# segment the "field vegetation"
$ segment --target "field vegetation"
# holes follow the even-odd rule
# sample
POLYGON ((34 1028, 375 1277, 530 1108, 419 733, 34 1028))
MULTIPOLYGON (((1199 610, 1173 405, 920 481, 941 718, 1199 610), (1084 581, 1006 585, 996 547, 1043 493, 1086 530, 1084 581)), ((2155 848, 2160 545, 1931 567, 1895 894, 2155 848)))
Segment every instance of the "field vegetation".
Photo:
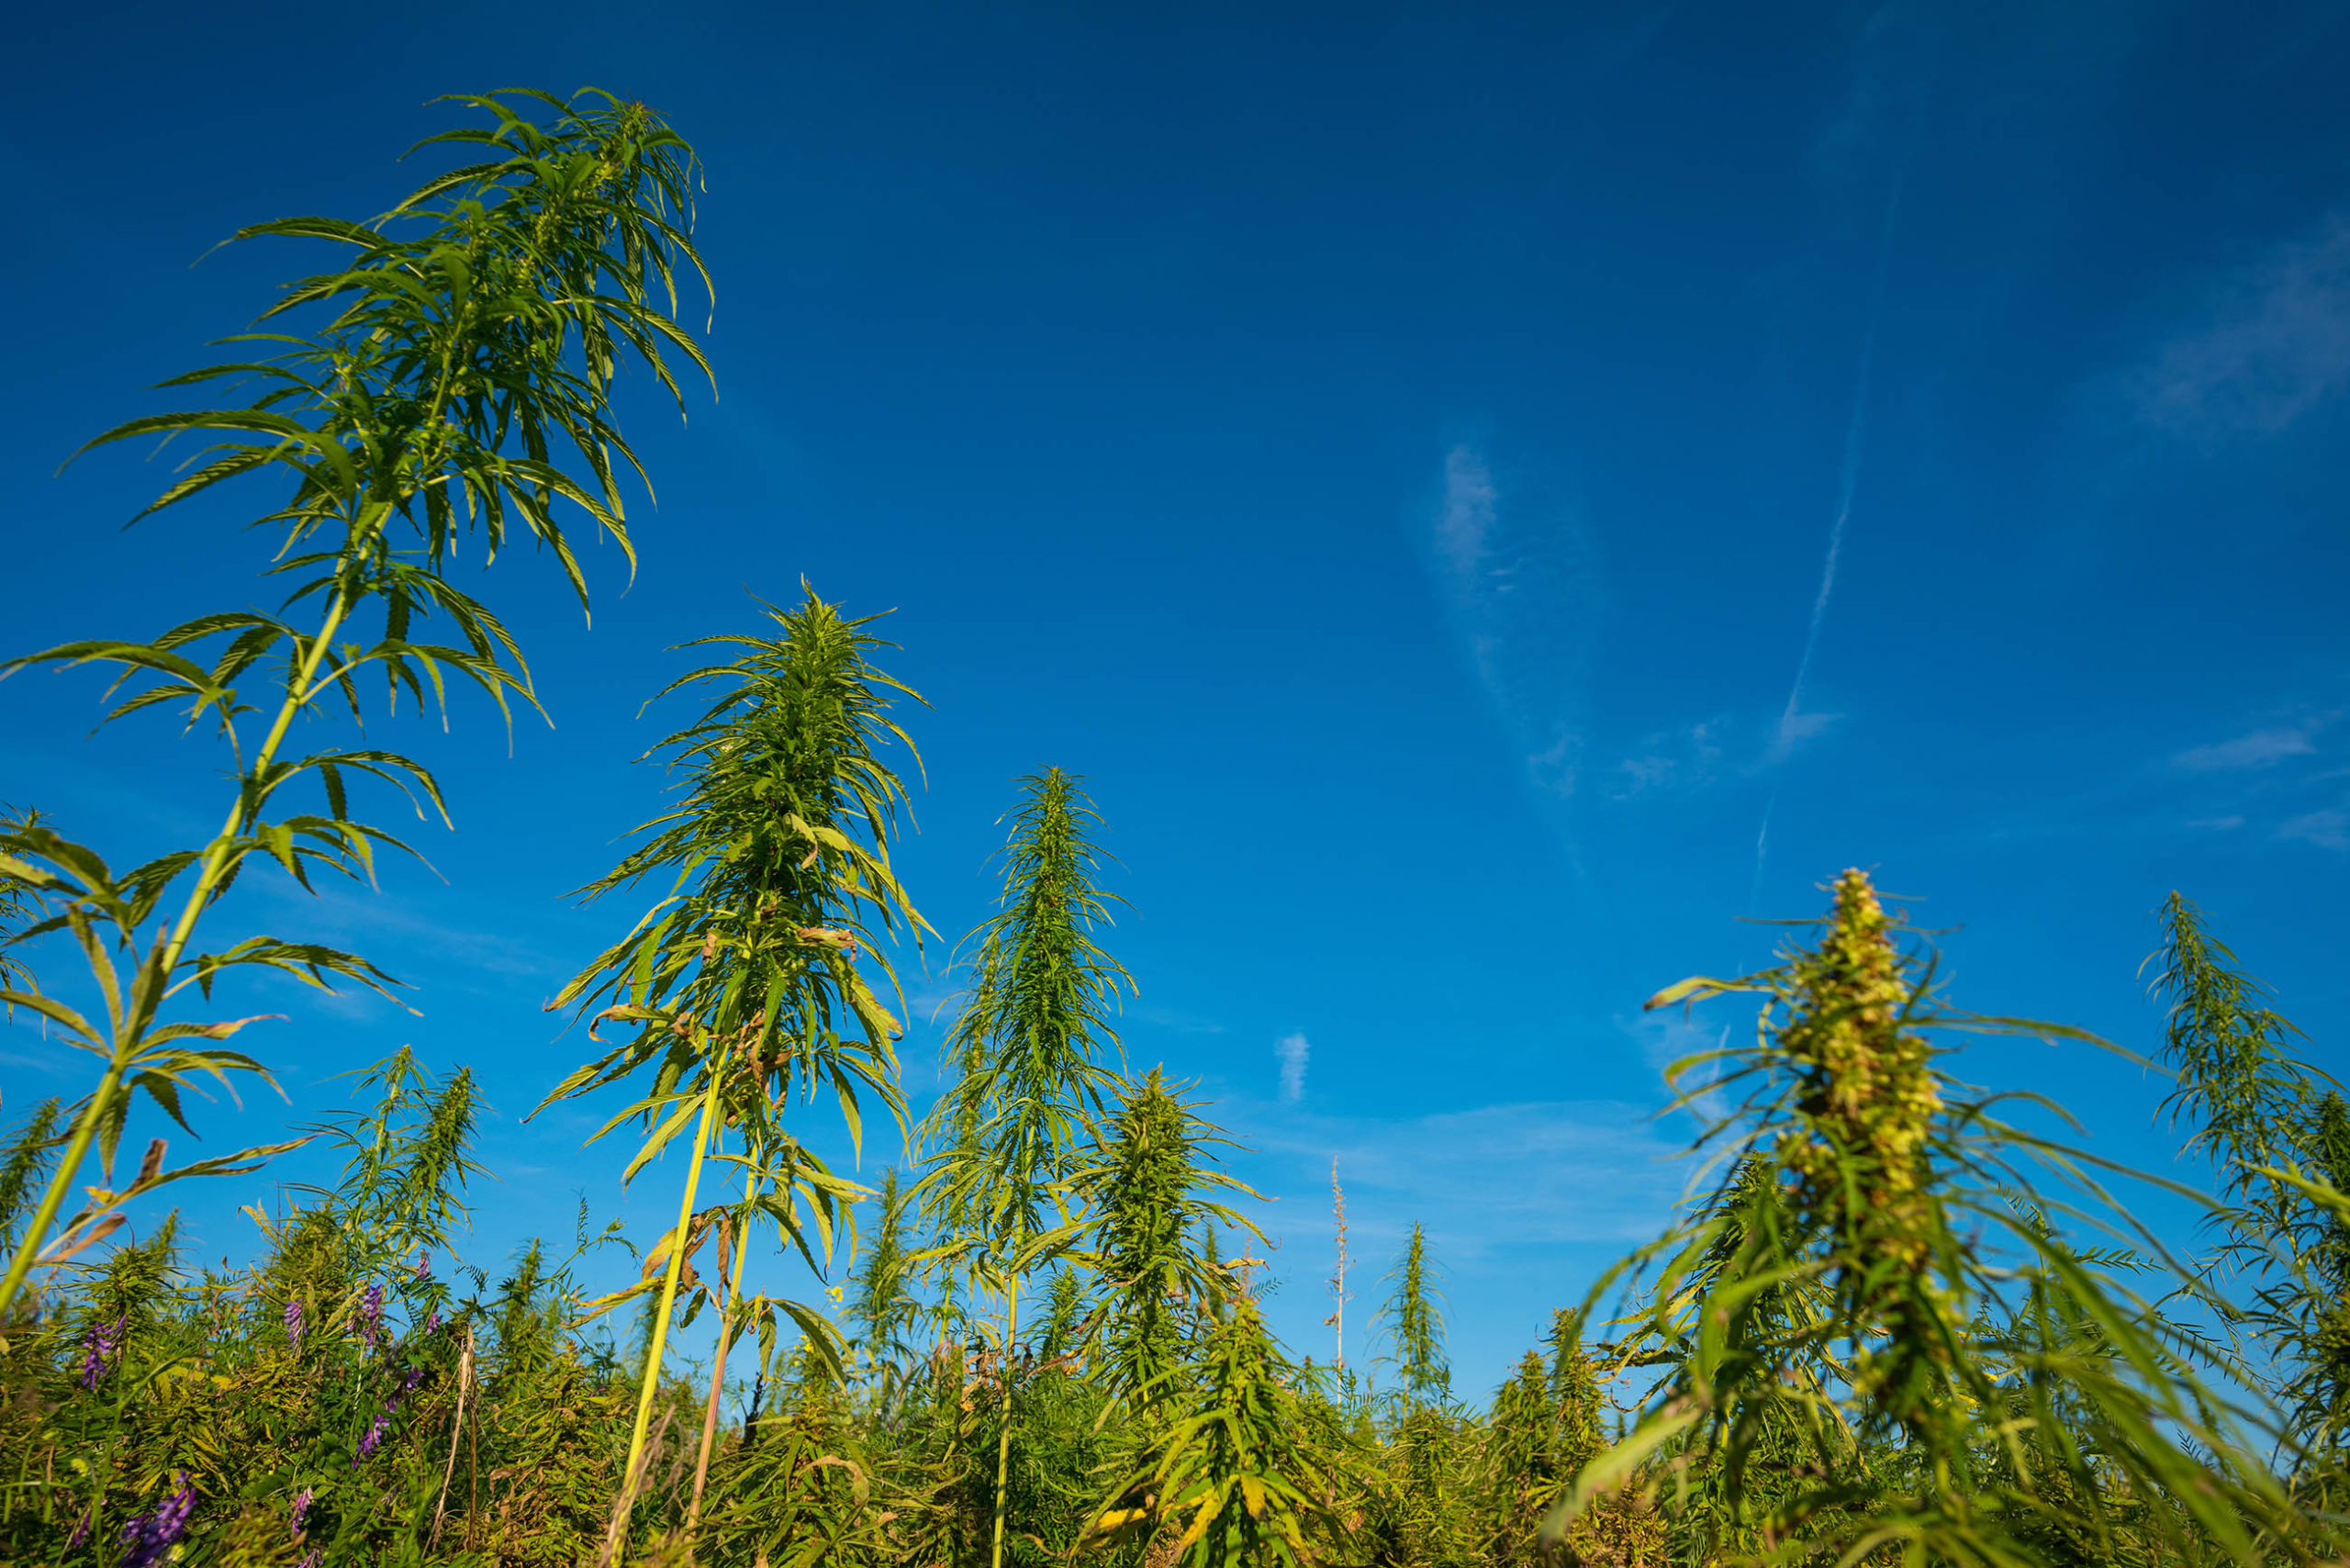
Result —
POLYGON ((1254 1194, 1225 1169, 1225 1137, 1183 1081, 1125 1062, 1099 815, 1080 778, 1049 767, 1014 783, 994 914, 962 942, 946 1092, 917 1120, 900 1089, 897 944, 930 930, 892 866, 920 699, 888 675, 875 624, 800 587, 663 695, 683 722, 659 753, 683 788, 587 895, 613 934, 560 993, 595 1052, 545 1096, 589 1103, 675 1217, 625 1289, 590 1295, 581 1263, 596 1235, 541 1241, 485 1270, 464 1263, 478 1091, 402 1053, 353 1070, 364 1107, 280 1142, 183 1166, 122 1146, 136 1101, 186 1127, 194 1087, 270 1076, 212 1000, 232 970, 396 991, 364 956, 231 926, 242 873, 360 879, 405 846, 360 813, 390 790, 437 812, 441 789, 424 767, 357 735, 363 696, 435 713, 467 685, 507 719, 537 704, 528 662, 495 610, 453 586, 452 561, 528 541, 588 599, 568 528, 632 546, 624 502, 635 462, 610 398, 629 364, 678 396, 707 371, 686 302, 708 285, 690 237, 700 173, 685 140, 641 104, 518 93, 457 100, 456 162, 373 221, 296 218, 244 231, 324 251, 218 364, 168 384, 229 401, 131 420, 91 445, 177 434, 209 442, 148 511, 241 482, 281 608, 202 615, 143 642, 90 639, 11 661, 108 668, 107 722, 162 706, 231 757, 219 831, 205 843, 126 868, 26 808, 0 832, 0 991, 12 1015, 93 1058, 79 1098, 11 1106, 0 1183, 0 1562, 151 1564, 1174 1565, 2320 1564, 2350 1552, 2350 1107, 2192 903, 2172 895, 2155 966, 2175 1118, 2210 1191, 2120 1170, 2054 1137, 2063 1108, 1964 1082, 1953 1058, 1969 1034, 2020 1034, 2111 1051, 2077 1029, 1963 1010, 1937 980, 1932 948, 1849 870, 1762 972, 1671 985, 1650 1006, 1751 1007, 1752 1036, 1673 1069, 1673 1103, 1702 1122, 1684 1217, 1572 1301, 1488 1401, 1453 1385, 1435 1260, 1417 1228, 1379 1291, 1368 1364, 1315 1364, 1267 1328, 1254 1194), (161 1190, 181 1181, 261 1183, 273 1158, 314 1140, 341 1151, 341 1180, 255 1217, 263 1242, 243 1266, 192 1264, 161 1190), (869 1185, 829 1167, 810 1146, 838 1132, 904 1156, 869 1185), (2191 1237, 2159 1237, 2132 1215, 2147 1182, 2203 1216, 2191 1237), (715 1348, 689 1369, 672 1340, 691 1327, 715 1348))

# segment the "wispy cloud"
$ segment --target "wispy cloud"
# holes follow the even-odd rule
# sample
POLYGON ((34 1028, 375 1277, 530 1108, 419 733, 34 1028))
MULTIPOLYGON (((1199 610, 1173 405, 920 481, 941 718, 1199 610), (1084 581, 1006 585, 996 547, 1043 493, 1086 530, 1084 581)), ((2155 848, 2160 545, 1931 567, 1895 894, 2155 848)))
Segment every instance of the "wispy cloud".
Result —
POLYGON ((1220 1034, 1225 1031, 1223 1024, 1176 1009, 1156 1006, 1142 1006, 1132 1009, 1132 1016, 1140 1021, 1181 1034, 1220 1034))
POLYGON ((1712 780, 1723 754, 1721 720, 1710 719, 1676 730, 1660 731, 1644 737, 1639 745, 1613 769, 1611 798, 1620 801, 1659 790, 1693 788, 1712 780))
POLYGON ((411 900, 394 893, 352 893, 328 883, 312 895, 283 877, 261 879, 256 886, 280 903, 298 912, 305 935, 349 941, 373 938, 397 944, 411 952, 461 959, 467 969, 504 977, 553 979, 568 972, 563 962, 532 943, 506 933, 443 921, 417 907, 411 900))
MULTIPOLYGON (((1730 1025, 1712 1028, 1701 1024, 1684 1009, 1645 1014, 1626 1027, 1639 1042, 1643 1058, 1663 1081, 1674 1063, 1723 1048, 1729 1043, 1730 1025)), ((1683 1110, 1707 1122, 1718 1118, 1727 1108, 1710 1085, 1715 1081, 1711 1066, 1690 1070, 1668 1085, 1671 1091, 1691 1096, 1683 1110)))
POLYGON ((1562 797, 1573 794, 1582 767, 1583 684, 1600 599, 1596 556, 1588 530, 1574 509, 1519 487, 1508 495, 1483 452, 1466 443, 1447 452, 1430 529, 1432 554, 1481 684, 1516 745, 1529 775, 1539 787, 1562 797))
POLYGON ((2173 758, 2175 766, 2193 772, 2265 767, 2291 757, 2311 755, 2315 749, 2313 735, 2319 724, 2298 727, 2261 729, 2222 743, 2199 746, 2180 753, 2173 758))
POLYGON ((1479 571, 1484 559, 1494 525, 1498 497, 1492 476, 1482 456, 1466 446, 1457 446, 1447 454, 1444 468, 1444 490, 1435 532, 1437 547, 1451 570, 1463 577, 1479 571))
POLYGON ((1686 1170, 1670 1158, 1682 1147, 1639 1106, 1613 1102, 1529 1102, 1388 1121, 1259 1110, 1227 1101, 1223 1107, 1240 1140, 1279 1169, 1258 1183, 1268 1195, 1293 1194, 1310 1212, 1276 1214, 1275 1218, 1311 1235, 1323 1224, 1331 1158, 1337 1158, 1352 1220, 1366 1239, 1393 1240, 1424 1219, 1455 1254, 1467 1258, 1503 1245, 1636 1241, 1657 1235, 1680 1195, 1686 1170))
POLYGON ((2160 350, 2135 383, 2141 411, 2151 423, 2175 432, 2203 437, 2278 433, 2350 384, 2350 216, 2336 214, 2314 239, 2287 243, 2221 282, 2196 323, 2160 350))
POLYGON ((2304 841, 2326 849, 2340 851, 2350 850, 2350 812, 2338 809, 2325 809, 2306 813, 2288 820, 2277 829, 2277 838, 2304 841))
POLYGON ((1285 1103, 1295 1103, 1303 1098, 1311 1049, 1307 1036, 1302 1031, 1281 1037, 1275 1044, 1274 1054, 1279 1063, 1281 1100, 1285 1103))

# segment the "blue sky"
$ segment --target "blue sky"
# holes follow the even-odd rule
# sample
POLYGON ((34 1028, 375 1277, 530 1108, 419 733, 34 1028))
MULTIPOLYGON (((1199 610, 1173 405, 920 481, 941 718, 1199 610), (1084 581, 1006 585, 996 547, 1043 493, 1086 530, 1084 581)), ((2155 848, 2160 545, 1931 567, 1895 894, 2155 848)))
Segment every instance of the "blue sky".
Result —
MULTIPOLYGON (((1086 774, 1121 860, 1129 1058, 1201 1081, 1271 1204, 1279 1326, 1322 1355, 1329 1159, 1348 1182, 1361 1323, 1412 1221, 1446 1267, 1460 1384, 1480 1391, 1623 1246, 1654 1232, 1677 1189, 1656 1067, 1694 1034, 1638 1011, 1658 985, 1762 959, 1771 938, 1740 917, 1810 913, 1818 882, 1858 863, 1942 927, 1959 1002, 2076 1023, 2144 1048, 2159 1024, 2136 973, 2168 890, 2199 898, 2334 1066, 2350 996, 2337 956, 2350 839, 2350 652, 2340 620, 2350 353, 2350 24, 2330 6, 663 6, 304 8, 50 7, 18 26, 25 72, 0 114, 17 191, 2 267, 13 323, 0 401, 10 652, 263 601, 258 549, 229 503, 118 532, 166 468, 121 449, 54 471, 86 435, 164 401, 142 387, 197 363, 307 263, 297 250, 206 251, 239 223, 308 211, 369 216, 407 188, 397 152, 450 120, 431 95, 514 84, 610 86, 663 108, 702 151, 720 395, 682 425, 638 386, 627 409, 659 488, 632 587, 610 549, 595 556, 596 622, 584 628, 548 563, 517 551, 476 586, 525 637, 556 725, 388 729, 442 772, 459 831, 420 834, 434 867, 313 901, 259 880, 223 918, 356 945, 415 984, 420 1016, 272 997, 292 1017, 252 1036, 305 1117, 341 1103, 330 1076, 400 1044, 479 1070, 496 1104, 475 1260, 493 1267, 528 1229, 567 1231, 576 1197, 643 1223, 670 1200, 661 1178, 621 1204, 614 1156, 577 1147, 585 1117, 517 1120, 582 1050, 539 1007, 621 913, 567 903, 659 799, 638 711, 690 636, 749 624, 744 588, 889 610, 929 773, 903 868, 915 900, 950 938, 981 917, 1010 778, 1049 763, 1086 774)), ((215 757, 154 722, 89 738, 96 683, 39 673, 0 682, 0 791, 122 858, 199 839, 222 810, 215 757)), ((2095 1053, 2013 1043, 1973 1054, 1971 1077, 2049 1090, 2082 1112, 2100 1151, 2166 1164, 2157 1082, 2095 1053)), ((0 1037, 1 1115, 80 1078, 24 1026, 0 1037)), ((201 1255, 242 1252, 250 1233, 226 1191, 191 1200, 201 1255)), ((207 1113, 207 1148, 267 1137, 286 1110, 207 1113)), ((922 1017, 953 989, 937 948, 901 957, 922 1017)), ((916 1100, 934 1087, 935 1028, 905 1042, 916 1100)))

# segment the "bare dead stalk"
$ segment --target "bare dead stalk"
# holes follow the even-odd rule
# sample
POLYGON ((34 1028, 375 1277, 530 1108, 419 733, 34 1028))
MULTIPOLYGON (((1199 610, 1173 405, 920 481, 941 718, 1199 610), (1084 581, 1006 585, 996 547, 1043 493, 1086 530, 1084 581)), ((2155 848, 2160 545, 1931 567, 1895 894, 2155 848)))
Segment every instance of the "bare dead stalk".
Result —
POLYGON ((732 1309, 731 1240, 728 1219, 722 1215, 718 1218, 721 1313, 714 1361, 702 1428, 686 1530, 690 1552, 696 1530, 716 1435, 727 1355, 733 1335, 732 1309))
POLYGON ((475 1338, 473 1327, 468 1323, 464 1347, 461 1356, 459 1395, 453 1421, 451 1441, 439 1497, 436 1503, 433 1526, 427 1548, 428 1553, 436 1546, 442 1528, 447 1495, 452 1480, 460 1439, 464 1430, 465 1407, 475 1366, 475 1338))

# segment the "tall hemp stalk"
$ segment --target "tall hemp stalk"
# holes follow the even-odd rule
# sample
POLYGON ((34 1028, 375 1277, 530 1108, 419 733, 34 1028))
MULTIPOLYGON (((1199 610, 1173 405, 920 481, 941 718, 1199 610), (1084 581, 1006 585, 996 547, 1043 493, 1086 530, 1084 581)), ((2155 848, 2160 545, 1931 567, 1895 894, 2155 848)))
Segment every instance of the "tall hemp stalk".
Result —
POLYGON ((50 1234, 94 1144, 108 1171, 135 1092, 142 1091, 184 1127, 180 1092, 197 1075, 268 1074, 251 1056, 213 1046, 253 1021, 163 1022, 173 1002, 238 967, 274 969, 327 989, 333 975, 382 990, 389 977, 349 952, 259 935, 204 951, 198 925, 255 857, 308 885, 317 868, 372 879, 375 846, 399 842, 349 814, 348 787, 356 776, 385 780, 446 814, 435 780, 417 763, 382 749, 291 749, 297 720, 360 710, 362 681, 380 673, 389 701, 443 702, 449 675, 472 680, 506 711, 509 691, 536 705, 521 654, 497 617, 444 577, 466 531, 494 557, 515 526, 553 553, 585 606, 586 582, 555 509, 567 501, 631 554, 615 457, 643 472, 612 420, 610 394, 624 356, 633 353, 681 403, 665 350, 709 368, 676 318, 675 268, 701 266, 688 237, 697 164, 689 146, 647 107, 589 90, 566 100, 527 91, 455 98, 495 122, 426 139, 482 149, 483 160, 436 176, 372 223, 313 217, 258 224, 235 236, 318 239, 347 249, 337 269, 296 281, 239 342, 263 357, 198 369, 163 384, 259 383, 249 403, 134 419, 87 444, 196 432, 219 437, 140 518, 253 473, 289 476, 293 493, 253 521, 282 536, 271 572, 295 581, 277 615, 240 610, 198 617, 146 642, 72 642, 0 665, 118 666, 106 722, 156 704, 183 703, 189 726, 207 722, 228 746, 239 786, 210 841, 118 873, 95 851, 35 823, 0 834, 0 872, 34 889, 51 912, 17 938, 69 932, 106 1011, 98 1019, 28 987, 4 991, 105 1064, 0 1283, 3 1315, 47 1247, 54 1258, 124 1202, 171 1179, 248 1169, 285 1144, 142 1176, 122 1193, 98 1188, 53 1244, 50 1234), (282 793, 306 778, 319 785, 325 811, 272 815, 282 793), (420 623, 438 614, 453 623, 461 646, 416 640, 420 623), (384 618, 375 640, 348 636, 372 605, 384 618))
POLYGON ((1099 818, 1073 775, 1053 768, 1020 780, 1024 800, 1012 814, 998 913, 965 938, 977 946, 969 990, 946 1047, 959 1077, 935 1104, 923 1130, 930 1168, 919 1188, 941 1243, 922 1256, 959 1271, 976 1293, 1002 1302, 1002 1320, 990 1327, 1002 1384, 990 1563, 1002 1568, 1021 1288, 1026 1274, 1077 1241, 1083 1221, 1073 1206, 1073 1183, 1117 1075, 1097 1058, 1116 1038, 1107 1016, 1130 976, 1094 941, 1094 931, 1109 923, 1108 898, 1094 883, 1102 856, 1091 836, 1099 818))
POLYGON ((1812 944, 1786 947, 1780 966, 1733 980, 1690 979, 1658 994, 1651 1007, 1735 992, 1762 997, 1754 1042, 1674 1063, 1684 1105, 1728 1103, 1697 1141, 1729 1160, 1707 1202, 1634 1261, 1658 1267, 1614 1364, 1665 1369, 1628 1436, 1590 1463, 1543 1529, 1552 1548, 1564 1547, 1575 1519, 1629 1484, 1658 1496, 1688 1553, 1702 1560, 1859 1561, 2014 1565, 2098 1561, 2314 1562, 2302 1520, 2255 1451, 2255 1430, 2183 1362, 2167 1323, 2117 1274, 2185 1277, 2091 1179, 2095 1161, 2007 1120, 2001 1098, 2062 1116, 2040 1096, 1983 1097, 1940 1069, 1934 1034, 1961 1031, 2091 1040, 2078 1030, 1949 1010, 1925 958, 1898 946, 1902 926, 1857 869, 1841 876, 1812 944), (2122 1238, 2121 1252, 2067 1239, 2058 1226, 2122 1238))
POLYGON ((1155 1067, 1139 1084, 1126 1084, 1102 1137, 1094 1164, 1073 1182, 1095 1220, 1087 1260, 1101 1277, 1102 1302, 1090 1360, 1093 1376, 1119 1404, 1146 1442, 1160 1435, 1165 1409, 1181 1397, 1188 1332, 1210 1302, 1220 1302, 1236 1288, 1229 1268, 1213 1265, 1196 1241, 1216 1225, 1230 1226, 1264 1240, 1255 1222, 1219 1199, 1226 1194, 1256 1198, 1260 1194, 1215 1166, 1213 1149, 1231 1143, 1155 1067))
MULTIPOLYGON (((890 849, 907 791, 881 752, 912 743, 889 714, 896 697, 920 698, 867 661, 886 643, 809 590, 794 609, 766 608, 775 636, 712 635, 686 645, 732 645, 738 656, 681 677, 660 694, 712 683, 722 690, 699 719, 649 753, 687 776, 683 803, 637 830, 652 835, 584 891, 590 900, 666 872, 666 893, 564 989, 550 1007, 596 1008, 595 1020, 636 1025, 636 1034, 561 1081, 538 1109, 652 1070, 642 1096, 611 1117, 588 1141, 640 1118, 647 1133, 621 1176, 626 1184, 682 1134, 691 1131, 677 1222, 647 1254, 639 1284, 590 1305, 601 1312, 657 1289, 650 1341, 608 1554, 623 1541, 667 1335, 686 1263, 723 1215, 740 1250, 761 1218, 821 1273, 857 1187, 834 1174, 784 1128, 789 1100, 829 1090, 853 1139, 861 1142, 864 1095, 874 1096, 904 1126, 894 1043, 900 1028, 857 966, 866 955, 893 991, 897 979, 874 934, 927 930, 890 868, 890 849), (749 1184, 739 1205, 696 1209, 703 1166, 714 1159, 744 1171, 749 1184)), ((829 1361, 831 1327, 814 1308, 761 1298, 762 1310, 783 1310, 829 1361)))
POLYGON ((2267 1374, 2300 1455, 2300 1482, 2336 1512, 2344 1489, 2342 1449, 2350 1431, 2350 1232, 2334 1204, 2310 1186, 2311 1178, 2338 1192, 2350 1189, 2350 1113, 2333 1079, 2305 1058, 2300 1031, 2272 1007, 2263 984, 2242 969, 2195 904, 2174 891, 2162 907, 2164 946, 2154 958, 2156 992, 2169 1003, 2160 1061, 2178 1076, 2165 1108, 2195 1128, 2188 1148, 2209 1159, 2221 1181, 2221 1204, 2210 1222, 2220 1242, 2220 1266, 2245 1282, 2252 1293, 2234 1316, 2252 1340, 2244 1368, 2251 1375, 2267 1374))
POLYGON ((1413 1411, 1442 1405, 1450 1398, 1450 1372, 1444 1347, 1444 1328, 1433 1268, 1427 1258, 1424 1226, 1415 1223, 1405 1251, 1391 1273, 1393 1290, 1379 1316, 1386 1330, 1391 1350, 1390 1361, 1397 1372, 1405 1406, 1413 1411))
POLYGON ((1088 1523, 1090 1541, 1145 1539, 1164 1520, 1179 1527, 1171 1543, 1150 1540, 1146 1562, 1179 1562, 1190 1568, 1252 1568, 1259 1563, 1302 1568, 1337 1554, 1316 1547, 1344 1529, 1331 1504, 1346 1482, 1340 1462, 1319 1441, 1303 1395, 1312 1379, 1288 1361, 1263 1322, 1261 1308, 1247 1290, 1236 1284, 1224 1294, 1222 1315, 1207 1316, 1189 1385, 1181 1391, 1165 1432, 1088 1523))
POLYGON ((1324 1323, 1334 1329, 1333 1370, 1342 1377, 1345 1372, 1345 1306, 1352 1297, 1345 1283, 1349 1260, 1344 1196, 1338 1177, 1338 1159, 1334 1155, 1331 1166, 1331 1188, 1333 1198, 1334 1268, 1326 1287, 1335 1308, 1324 1323))

